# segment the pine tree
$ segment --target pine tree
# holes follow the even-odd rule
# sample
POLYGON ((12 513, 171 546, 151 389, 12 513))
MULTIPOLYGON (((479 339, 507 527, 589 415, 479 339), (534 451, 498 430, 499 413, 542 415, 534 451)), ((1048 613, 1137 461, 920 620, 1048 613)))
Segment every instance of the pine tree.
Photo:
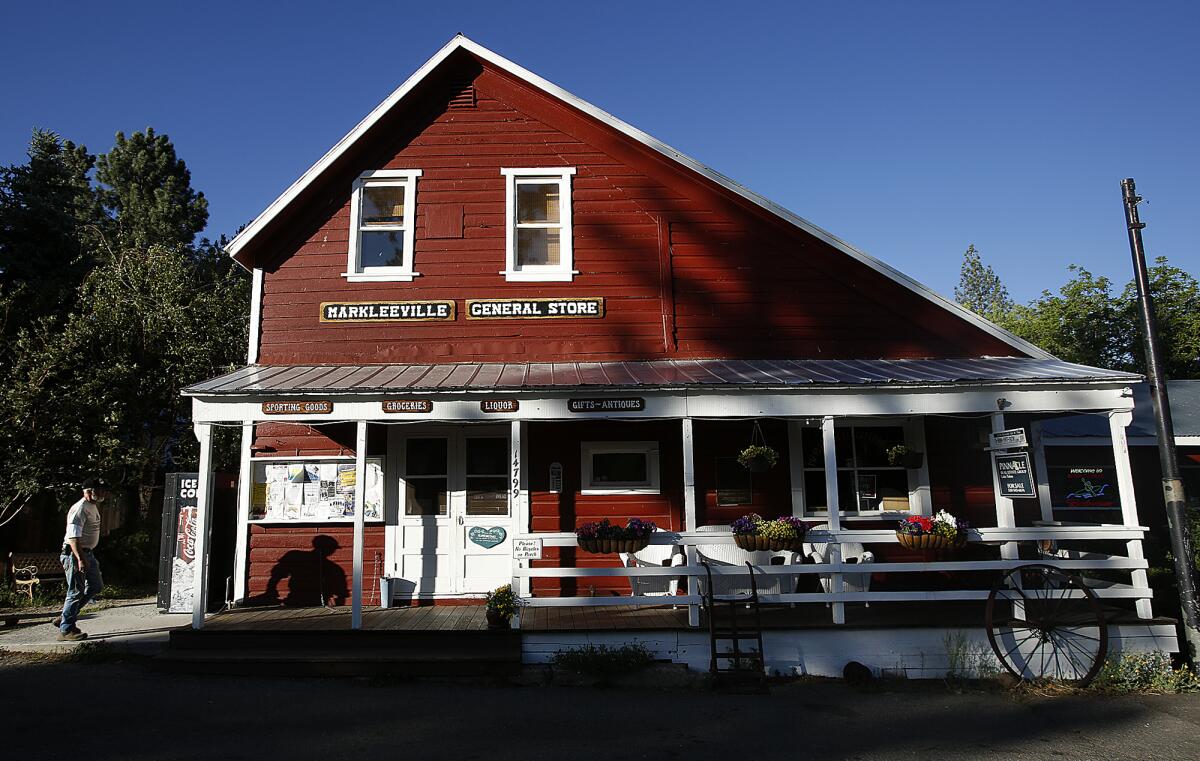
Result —
POLYGON ((1002 322, 1012 309, 1014 305, 1005 286, 990 265, 984 265, 980 255, 973 244, 970 244, 964 255, 960 271, 960 280, 954 291, 955 299, 959 304, 973 311, 984 318, 996 323, 1002 322))

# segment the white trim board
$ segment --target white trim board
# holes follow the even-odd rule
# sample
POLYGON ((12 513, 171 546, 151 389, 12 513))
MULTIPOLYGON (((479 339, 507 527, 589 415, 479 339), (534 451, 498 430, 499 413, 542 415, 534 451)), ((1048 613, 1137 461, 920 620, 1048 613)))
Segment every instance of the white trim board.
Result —
POLYGON ((1015 349, 1035 358, 1051 358, 1052 355, 968 310, 884 262, 866 253, 770 200, 752 191, 650 135, 471 40, 460 34, 454 37, 305 172, 229 243, 226 250, 235 260, 244 247, 309 186, 441 64, 455 52, 462 49, 554 97, 804 231, 1015 349))

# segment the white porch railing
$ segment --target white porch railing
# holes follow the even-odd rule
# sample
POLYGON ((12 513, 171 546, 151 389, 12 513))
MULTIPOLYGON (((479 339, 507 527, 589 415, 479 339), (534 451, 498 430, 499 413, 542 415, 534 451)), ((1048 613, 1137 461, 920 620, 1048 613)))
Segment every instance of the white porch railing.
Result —
MULTIPOLYGON (((1130 599, 1138 601, 1137 610, 1140 618, 1152 618, 1149 602, 1154 592, 1145 584, 1137 581, 1149 564, 1142 558, 1072 550, 1037 551, 1034 558, 919 562, 874 562, 867 564, 835 562, 754 566, 755 574, 791 576, 826 573, 836 580, 838 574, 949 572, 1002 572, 1031 563, 1043 563, 1087 577, 1086 571, 1129 571, 1132 580, 1127 584, 1091 579, 1086 580, 1100 599, 1130 599)), ((689 577, 688 594, 673 596, 572 596, 534 597, 528 594, 519 595, 522 605, 536 607, 558 607, 612 605, 688 605, 691 609, 690 621, 697 626, 702 598, 693 579, 711 573, 715 576, 746 576, 746 566, 712 565, 707 569, 698 564, 669 567, 529 567, 529 561, 514 561, 513 590, 522 590, 522 580, 542 578, 651 577, 689 577)), ((1070 542, 1128 542, 1142 539, 1146 527, 1104 524, 1091 526, 1002 527, 971 529, 971 541, 999 547, 1010 546, 1016 558, 1015 543, 1070 542)), ((820 592, 759 594, 763 603, 832 603, 835 622, 843 619, 836 609, 849 602, 896 602, 987 599, 991 584, 986 588, 820 592)), ((804 540, 809 543, 850 542, 865 544, 898 543, 894 531, 885 528, 860 530, 809 531, 804 540)), ((651 543, 687 547, 735 543, 732 533, 671 532, 655 531, 651 543)), ((578 546, 574 533, 530 533, 518 539, 541 539, 543 547, 569 548, 578 546)))

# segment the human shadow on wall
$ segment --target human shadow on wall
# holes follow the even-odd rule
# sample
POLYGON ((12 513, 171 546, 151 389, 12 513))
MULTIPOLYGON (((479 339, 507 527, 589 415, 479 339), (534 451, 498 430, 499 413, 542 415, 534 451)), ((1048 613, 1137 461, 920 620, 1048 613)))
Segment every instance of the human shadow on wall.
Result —
POLYGON ((312 538, 312 551, 292 550, 284 554, 273 567, 266 590, 255 602, 261 604, 295 607, 306 607, 344 604, 348 596, 347 576, 340 566, 329 559, 340 546, 333 537, 322 534, 312 538), (286 594, 281 597, 279 588, 286 578, 286 594))

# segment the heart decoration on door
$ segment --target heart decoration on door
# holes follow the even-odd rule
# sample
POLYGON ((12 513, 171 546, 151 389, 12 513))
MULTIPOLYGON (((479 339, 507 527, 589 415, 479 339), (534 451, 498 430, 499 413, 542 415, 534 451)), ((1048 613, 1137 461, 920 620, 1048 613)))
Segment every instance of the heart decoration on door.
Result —
POLYGON ((501 544, 505 541, 507 535, 505 529, 501 527, 481 527, 477 526, 471 528, 468 533, 468 537, 470 541, 486 549, 490 549, 501 544))

